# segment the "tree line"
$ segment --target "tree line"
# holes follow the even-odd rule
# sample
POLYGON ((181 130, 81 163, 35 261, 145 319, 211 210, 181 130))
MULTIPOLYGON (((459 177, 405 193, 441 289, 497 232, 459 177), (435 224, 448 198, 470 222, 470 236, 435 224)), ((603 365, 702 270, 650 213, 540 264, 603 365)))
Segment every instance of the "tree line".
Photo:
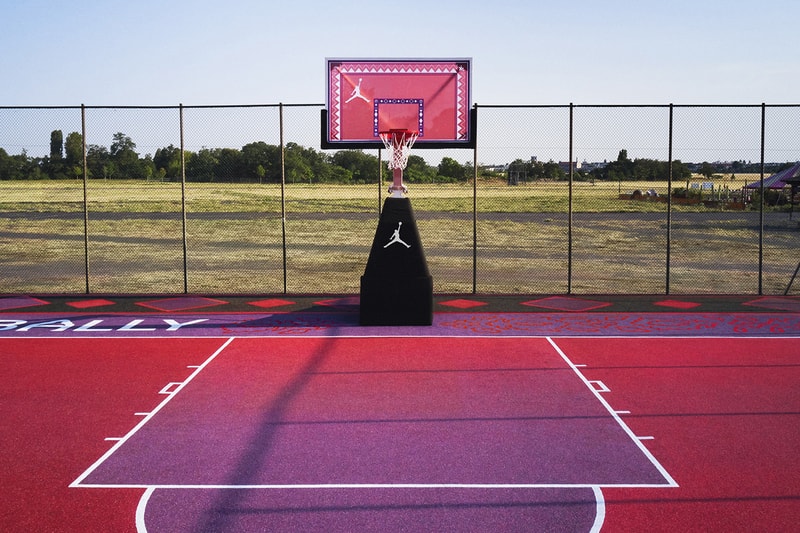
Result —
MULTIPOLYGON (((592 169, 592 175, 598 179, 604 179, 614 181, 624 181, 628 180, 641 181, 668 181, 670 173, 669 162, 642 158, 632 160, 628 157, 627 150, 622 149, 619 153, 618 158, 602 168, 592 169)), ((691 170, 685 164, 675 159, 672 163, 672 179, 678 181, 691 179, 692 174, 691 170)))
MULTIPOLYGON (((131 137, 120 132, 113 135, 110 147, 91 144, 86 147, 86 166, 89 179, 135 179, 180 182, 182 163, 185 167, 186 180, 192 182, 235 182, 280 183, 282 179, 281 147, 260 141, 245 144, 241 149, 227 148, 203 148, 197 151, 185 151, 181 161, 181 150, 173 145, 157 149, 153 155, 140 155, 131 137)), ((353 184, 376 183, 379 178, 378 157, 359 150, 343 150, 330 154, 289 142, 283 152, 286 183, 322 183, 353 184)), ((0 147, 0 180, 78 179, 83 177, 83 141, 81 133, 73 132, 64 137, 61 130, 51 131, 49 155, 44 157, 29 157, 25 151, 18 155, 9 155, 0 147)), ((640 158, 631 160, 623 148, 616 160, 586 169, 576 169, 573 176, 578 180, 623 181, 667 181, 669 174, 669 162, 640 158)), ((453 183, 469 181, 474 174, 471 163, 462 164, 449 157, 444 157, 438 165, 429 165, 423 157, 411 154, 403 178, 410 183, 453 183)), ((480 169, 480 178, 508 178, 509 183, 544 180, 560 182, 569 178, 562 163, 518 159, 505 166, 504 171, 480 169)), ((693 175, 690 167, 680 161, 672 161, 672 180, 687 180, 693 175)), ((710 177, 715 170, 712 164, 704 163, 698 171, 710 177)), ((384 160, 384 176, 388 170, 384 160)))
MULTIPOLYGON (((600 165, 593 165, 589 168, 574 169, 574 178, 581 181, 595 180, 604 181, 667 181, 669 177, 669 162, 644 158, 631 160, 627 154, 627 150, 623 149, 619 153, 617 160, 600 165)), ((558 181, 567 179, 568 175, 564 168, 568 164, 560 164, 552 161, 544 162, 532 160, 528 161, 517 159, 508 166, 509 183, 544 180, 558 181)), ((672 164, 672 180, 685 180, 691 178, 692 172, 688 166, 677 159, 672 164)))
MULTIPOLYGON (((241 149, 225 148, 203 148, 197 151, 184 151, 182 161, 180 148, 170 145, 143 156, 136 151, 136 145, 130 137, 120 132, 115 134, 109 147, 91 144, 86 147, 86 166, 89 179, 133 179, 167 181, 181 181, 181 165, 185 165, 186 180, 193 182, 237 182, 280 183, 282 179, 281 148, 261 141, 246 144, 241 149)), ((377 183, 379 176, 378 157, 358 150, 343 150, 330 154, 288 142, 283 153, 286 183, 327 183, 350 184, 377 183)), ((64 137, 61 130, 51 132, 49 155, 44 157, 29 157, 25 151, 18 155, 10 155, 0 148, 0 180, 78 179, 83 177, 83 141, 81 133, 73 132, 64 137)), ((429 165, 421 156, 410 155, 404 174, 405 181, 420 183, 442 183, 466 181, 472 178, 473 173, 471 164, 462 164, 446 156, 438 166, 429 165)), ((384 161, 384 174, 388 170, 384 161)))

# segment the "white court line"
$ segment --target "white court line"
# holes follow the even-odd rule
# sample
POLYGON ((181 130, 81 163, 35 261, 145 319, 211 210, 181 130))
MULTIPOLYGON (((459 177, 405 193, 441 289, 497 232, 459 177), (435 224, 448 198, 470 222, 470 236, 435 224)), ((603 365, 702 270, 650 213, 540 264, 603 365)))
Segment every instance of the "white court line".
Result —
MULTIPOLYGON (((800 335, 706 335, 601 335, 597 334, 589 335, 556 335, 544 336, 540 334, 511 334, 504 332, 492 334, 461 335, 452 333, 440 334, 427 334, 410 333, 400 334, 387 332, 386 334, 367 334, 345 333, 337 334, 335 338, 346 339, 367 339, 371 338, 380 339, 390 338, 405 339, 411 338, 430 339, 442 338, 465 339, 563 339, 600 339, 604 340, 613 339, 617 340, 622 339, 638 340, 651 339, 660 340, 665 338, 672 339, 699 340, 703 339, 734 340, 776 340, 800 338, 800 335)), ((155 338, 160 339, 200 339, 209 340, 213 339, 224 340, 231 338, 222 334, 206 335, 151 335, 147 336, 141 335, 134 336, 125 334, 112 336, 106 335, 89 336, 73 335, 38 335, 34 337, 25 337, 5 335, 0 331, 0 341, 8 338, 38 340, 48 339, 61 340, 73 338, 86 339, 111 339, 115 340, 155 338)), ((258 339, 332 339, 331 334, 305 334, 283 333, 277 334, 242 335, 237 338, 258 339)), ((393 329, 391 326, 376 326, 375 328, 393 329)), ((343 328, 330 326, 328 330, 343 328)), ((354 329, 362 326, 345 326, 354 329)), ((580 368, 581 363, 574 366, 580 368)))
MULTIPOLYGON (((580 483, 532 483, 526 484, 470 483, 438 483, 434 484, 418 483, 405 484, 401 483, 382 483, 378 484, 360 483, 298 484, 263 484, 241 485, 201 484, 138 484, 132 483, 106 484, 97 484, 81 483, 81 481, 100 465, 119 445, 112 449, 76 481, 72 485, 89 488, 163 489, 300 489, 390 489, 394 488, 409 489, 451 488, 500 489, 562 488, 566 489, 581 488, 595 489, 599 487, 616 488, 660 488, 677 485, 652 456, 633 433, 619 418, 589 382, 555 344, 549 337, 533 336, 516 336, 508 338, 546 339, 556 350, 562 358, 595 395, 645 454, 668 482, 669 486, 662 483, 626 483, 612 484, 580 483)), ((229 338, 227 342, 198 369, 202 369, 226 347, 234 338, 229 338)), ((162 408, 163 403, 145 420, 130 433, 133 434, 148 420, 162 408)), ((330 339, 330 336, 308 336, 300 339, 316 338, 330 339)), ((339 338, 363 338, 365 337, 344 335, 339 338)), ((195 377, 196 373, 184 382, 183 387, 195 377)), ((477 338, 497 338, 492 336, 477 338)), ((378 335, 373 338, 386 338, 378 335)), ((165 399, 164 404, 172 398, 165 399)), ((441 338, 439 335, 430 338, 441 338)), ((452 338, 463 338, 461 335, 452 338)))
POLYGON ((159 394, 170 395, 176 391, 180 389, 184 382, 170 382, 158 392, 159 394))
POLYGON ((589 533, 598 533, 601 531, 605 518, 605 500, 600 486, 594 486, 593 490, 597 504, 596 509, 595 520, 589 533))
MULTIPOLYGON (((594 521, 589 533, 599 533, 604 523, 606 513, 606 509, 604 497, 601 486, 590 486, 595 497, 596 506, 595 517, 594 521)), ((159 487, 149 486, 146 489, 138 503, 135 516, 137 533, 147 533, 146 520, 145 521, 146 512, 146 508, 153 493, 159 487)), ((239 486, 231 488, 239 489, 247 488, 239 486)), ((290 488, 297 488, 297 486, 291 486, 290 488)))
POLYGON ((640 439, 633 432, 603 397, 601 393, 592 385, 592 381, 588 380, 559 347, 551 337, 546 337, 547 340, 556 351, 562 358, 573 370, 592 392, 595 396, 640 449, 645 456, 649 459, 654 466, 662 475, 671 487, 679 487, 677 483, 666 470, 642 443, 640 439))
POLYGON ((147 533, 147 530, 145 520, 145 511, 150 498, 155 489, 156 488, 150 487, 144 493, 140 499, 136 509, 135 520, 137 533, 147 533))
POLYGON ((590 380, 592 381, 588 381, 588 382, 593 389, 597 392, 601 393, 605 393, 610 392, 610 390, 602 381, 598 380, 590 380))
POLYGON ((152 489, 187 490, 229 490, 253 490, 257 489, 302 490, 333 489, 488 489, 575 489, 586 488, 593 489, 597 487, 604 488, 664 488, 670 486, 663 483, 621 483, 617 484, 575 483, 538 483, 526 484, 518 483, 506 484, 486 483, 482 484, 444 483, 427 484, 423 483, 342 483, 320 484, 250 484, 246 485, 202 484, 137 484, 133 483, 105 484, 94 484, 84 483, 76 486, 82 488, 152 489))
MULTIPOLYGON (((109 457, 154 416, 181 390, 190 382, 233 341, 235 337, 230 337, 205 361, 183 382, 176 388, 170 392, 168 396, 151 412, 146 416, 126 435, 122 438, 92 465, 74 481, 69 486, 70 488, 84 486, 80 483, 109 457)), ((161 393, 163 394, 163 388, 161 393)))

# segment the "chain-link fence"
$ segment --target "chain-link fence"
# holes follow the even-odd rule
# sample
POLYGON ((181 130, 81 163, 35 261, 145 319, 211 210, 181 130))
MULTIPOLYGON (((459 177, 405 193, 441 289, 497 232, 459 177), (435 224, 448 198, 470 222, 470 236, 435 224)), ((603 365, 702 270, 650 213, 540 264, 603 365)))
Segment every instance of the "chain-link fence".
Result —
MULTIPOLYGON (((800 258, 800 215, 793 214, 796 187, 761 187, 762 179, 800 160, 800 105, 614 106, 477 106, 477 148, 447 150, 413 149, 406 178, 436 293, 642 293, 792 294, 800 292, 800 282, 789 287, 800 258), (458 176, 444 169, 456 162, 458 176)), ((321 104, 236 106, 92 107, 0 107, 0 293, 79 293, 330 294, 357 293, 389 179, 382 150, 347 153, 319 150, 321 104)))

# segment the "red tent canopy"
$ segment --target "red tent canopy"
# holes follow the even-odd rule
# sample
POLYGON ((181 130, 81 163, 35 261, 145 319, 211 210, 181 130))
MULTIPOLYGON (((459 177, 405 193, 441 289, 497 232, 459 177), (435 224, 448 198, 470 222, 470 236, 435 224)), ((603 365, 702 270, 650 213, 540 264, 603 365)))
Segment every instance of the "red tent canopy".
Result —
MULTIPOLYGON (((782 189, 789 185, 793 182, 797 183, 800 178, 800 161, 789 168, 782 170, 768 177, 764 178, 764 187, 770 189, 782 189)), ((745 188, 750 189, 759 189, 761 186, 761 180, 745 185, 745 188)))

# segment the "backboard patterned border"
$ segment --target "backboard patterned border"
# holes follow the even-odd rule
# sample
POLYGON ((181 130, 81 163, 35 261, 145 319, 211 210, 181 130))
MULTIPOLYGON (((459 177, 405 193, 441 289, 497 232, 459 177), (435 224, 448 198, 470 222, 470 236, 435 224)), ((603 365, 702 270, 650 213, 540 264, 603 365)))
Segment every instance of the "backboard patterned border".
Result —
POLYGON ((471 118, 471 59, 334 59, 330 58, 326 60, 327 72, 327 113, 322 113, 326 124, 323 124, 323 145, 348 145, 357 144, 375 146, 380 146, 378 114, 380 106, 390 104, 396 100, 403 100, 419 106, 418 129, 420 136, 417 141, 418 145, 440 145, 449 147, 462 145, 471 146, 473 138, 473 127, 471 118), (452 127, 452 138, 432 135, 427 138, 424 114, 427 110, 423 99, 409 93, 406 98, 375 98, 372 109, 372 138, 349 138, 343 128, 344 105, 351 96, 350 87, 345 87, 345 77, 352 76, 385 75, 410 76, 408 77, 431 75, 453 75, 455 85, 455 109, 452 127))

